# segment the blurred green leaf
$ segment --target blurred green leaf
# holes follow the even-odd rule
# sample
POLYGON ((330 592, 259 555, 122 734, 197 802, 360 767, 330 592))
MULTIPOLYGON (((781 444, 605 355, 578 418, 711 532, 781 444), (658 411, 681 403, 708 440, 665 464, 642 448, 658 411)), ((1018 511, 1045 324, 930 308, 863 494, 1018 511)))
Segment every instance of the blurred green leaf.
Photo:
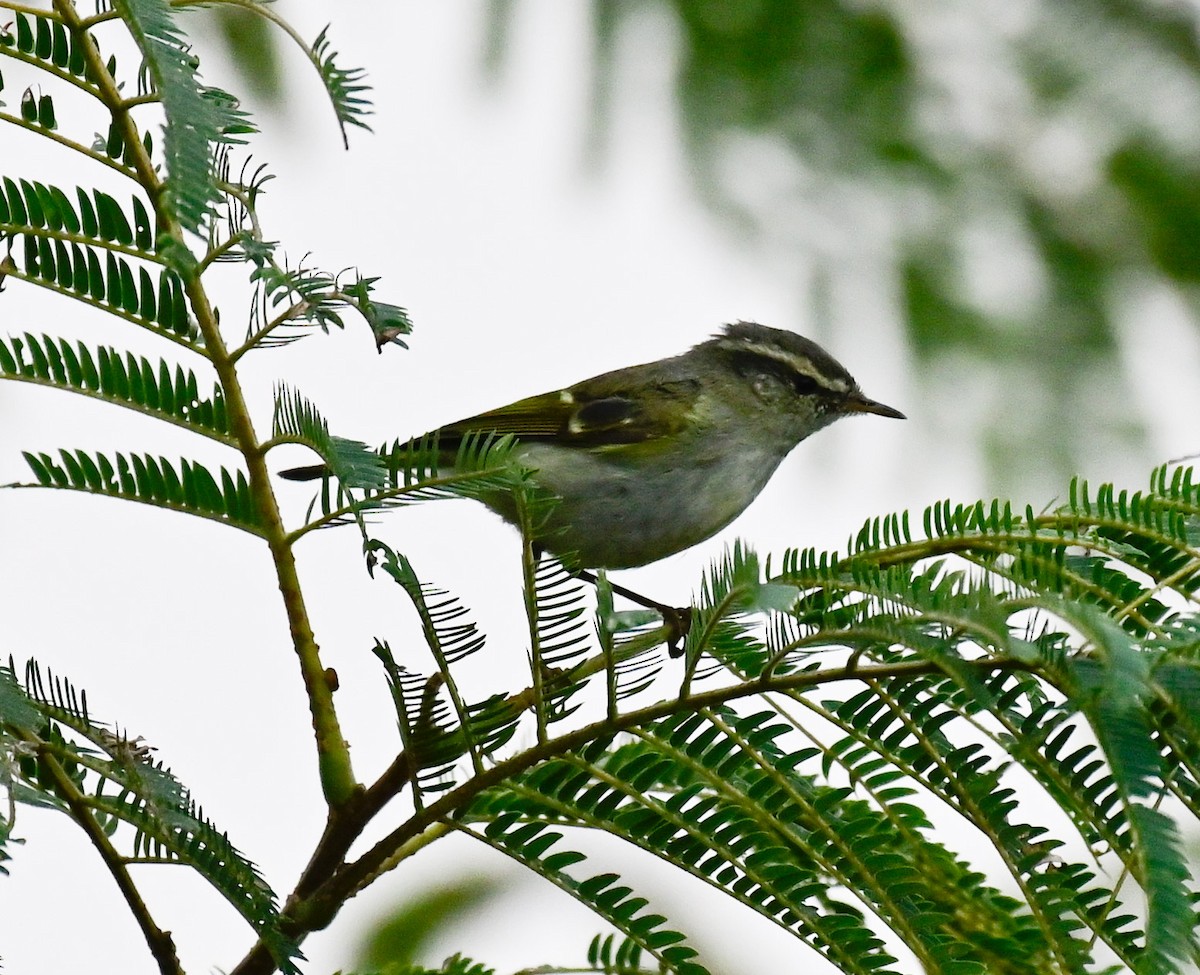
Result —
POLYGON ((1164 275, 1182 283, 1194 283, 1200 279, 1200 167, 1175 158, 1164 148, 1147 139, 1134 139, 1124 144, 1109 157, 1108 176, 1124 196, 1137 219, 1136 223, 1150 259, 1164 275))
POLYGON ((259 99, 276 108, 281 107, 283 95, 282 74, 275 34, 267 20, 244 9, 228 6, 218 6, 215 11, 217 28, 232 57, 232 61, 251 92, 259 99))
POLYGON ((359 951, 355 968, 362 971, 380 970, 417 964, 424 949, 453 926, 478 914, 487 902, 503 891, 497 878, 478 876, 460 876, 406 900, 400 904, 368 933, 359 951))
POLYGON ((796 3, 792 0, 675 0, 673 5, 683 36, 683 54, 678 81, 683 113, 693 138, 708 139, 729 127, 776 132, 796 150, 849 168, 871 163, 873 157, 907 159, 919 154, 911 127, 914 77, 906 42, 892 17, 881 11, 829 0, 796 3))

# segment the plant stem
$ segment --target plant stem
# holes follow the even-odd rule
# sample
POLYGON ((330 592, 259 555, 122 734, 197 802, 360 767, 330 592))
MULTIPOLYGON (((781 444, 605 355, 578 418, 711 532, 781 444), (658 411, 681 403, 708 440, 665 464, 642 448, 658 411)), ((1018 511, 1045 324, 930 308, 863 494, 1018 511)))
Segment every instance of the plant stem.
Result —
MULTIPOLYGON (((332 809, 342 806, 360 789, 354 777, 347 743, 343 737, 332 698, 332 688, 311 629, 291 547, 274 494, 265 461, 241 387, 235 361, 227 349, 216 316, 197 269, 180 272, 189 302, 205 342, 204 352, 212 364, 225 393, 231 429, 247 465, 250 489, 272 558, 310 708, 317 749, 319 774, 326 802, 332 809)), ((54 7, 82 49, 99 96, 125 140, 129 161, 154 208, 160 235, 173 238, 181 248, 187 247, 184 233, 164 199, 164 185, 140 139, 140 133, 131 111, 71 0, 54 0, 54 7)))
MULTIPOLYGON (((536 745, 476 775, 408 819, 356 860, 335 866, 368 820, 416 774, 403 753, 374 785, 329 824, 312 860, 284 909, 283 932, 298 940, 329 925, 347 900, 380 875, 385 865, 392 865, 397 853, 435 824, 453 816, 486 789, 519 774, 548 759, 577 750, 597 738, 632 729, 682 710, 696 711, 771 691, 808 689, 847 680, 868 682, 919 676, 941 671, 939 662, 920 660, 866 667, 853 665, 744 682, 695 694, 685 699, 670 698, 635 712, 604 719, 536 745)), ((1036 664, 1011 658, 967 660, 963 666, 984 675, 1007 671, 1039 672, 1036 664)), ((259 942, 229 975, 270 975, 275 965, 265 945, 259 942)))
POLYGON ((94 817, 85 797, 77 788, 56 757, 46 749, 39 747, 39 762, 53 780, 56 789, 67 805, 74 820, 80 825, 99 854, 125 900, 141 931, 162 975, 184 975, 171 934, 157 926, 131 878, 124 859, 113 846, 106 834, 94 817))

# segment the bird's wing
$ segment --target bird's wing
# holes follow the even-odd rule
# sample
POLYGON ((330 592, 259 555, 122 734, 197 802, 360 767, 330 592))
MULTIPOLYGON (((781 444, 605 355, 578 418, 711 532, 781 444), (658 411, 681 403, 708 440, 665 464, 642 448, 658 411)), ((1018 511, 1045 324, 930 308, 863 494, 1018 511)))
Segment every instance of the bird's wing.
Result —
POLYGON ((526 398, 503 407, 449 424, 435 432, 442 449, 455 449, 465 436, 484 434, 511 435, 523 442, 538 442, 590 448, 649 442, 676 434, 687 425, 688 417, 699 393, 699 384, 692 379, 657 383, 650 388, 640 387, 647 395, 631 395, 615 392, 606 375, 571 387, 526 398))

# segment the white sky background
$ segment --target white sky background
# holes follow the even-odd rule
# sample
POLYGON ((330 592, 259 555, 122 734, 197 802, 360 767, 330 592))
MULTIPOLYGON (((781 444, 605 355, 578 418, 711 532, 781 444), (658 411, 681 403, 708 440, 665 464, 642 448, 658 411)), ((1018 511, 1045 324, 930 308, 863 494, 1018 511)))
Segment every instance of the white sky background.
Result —
MULTIPOLYGON (((414 435, 447 421, 620 366, 680 352, 731 319, 746 318, 802 331, 826 344, 871 395, 910 414, 906 424, 870 417, 840 424, 797 449, 752 509, 729 530, 688 552, 619 579, 666 601, 685 602, 704 568, 737 536, 766 553, 794 544, 841 547, 867 516, 926 504, 947 494, 969 500, 989 493, 965 408, 970 385, 920 397, 895 310, 886 225, 868 204, 851 202, 823 248, 839 262, 826 321, 817 323, 803 287, 811 271, 792 249, 762 250, 731 232, 691 197, 672 110, 673 35, 668 21, 630 38, 620 52, 628 87, 614 93, 611 152, 598 170, 584 166, 590 38, 583 5, 540 0, 523 3, 500 83, 492 89, 482 74, 482 2, 426 3, 306 2, 279 5, 308 38, 329 20, 342 64, 367 66, 375 92, 374 136, 355 131, 345 154, 315 78, 292 55, 286 119, 263 116, 254 155, 278 175, 261 210, 269 236, 326 270, 352 265, 383 277, 378 295, 408 307, 417 326, 409 353, 392 347, 379 357, 363 324, 252 358, 246 363, 260 434, 269 429, 271 383, 283 376, 321 406, 334 432, 371 442, 414 435)), ((281 895, 289 889, 323 821, 306 708, 265 548, 249 537, 167 512, 53 492, 0 492, 0 652, 35 657, 88 691, 92 712, 146 738, 281 895)), ((154 972, 149 953, 83 835, 63 817, 21 809, 10 878, 0 880, 0 951, 5 975, 76 971, 154 972)), ((472 869, 502 869, 523 892, 430 952, 428 963, 458 949, 501 970, 579 960, 600 921, 476 843, 438 843, 353 902, 331 927, 304 945, 314 974, 352 964, 357 933, 404 894, 472 869)), ((398 749, 390 700, 370 648, 376 635, 390 640, 399 657, 419 641, 398 589, 365 578, 354 530, 313 535, 299 545, 300 568, 324 659, 342 678, 337 699, 359 777, 370 782, 398 749)), ((380 532, 425 578, 459 594, 490 638, 481 683, 499 689, 525 685, 516 535, 481 507, 455 501, 397 512, 380 532)), ((144 419, 51 391, 0 383, 0 483, 29 478, 18 451, 63 447, 190 452, 192 444, 144 419)), ((158 922, 173 931, 189 972, 232 967, 251 940, 232 910, 180 868, 140 868, 158 922)), ((137 340, 64 304, 12 282, 0 301, 0 331, 47 331, 171 355, 153 339, 137 340)), ((707 948, 705 929, 729 917, 729 905, 690 886, 678 900, 668 873, 645 865, 636 874, 676 924, 707 948)), ((765 922, 746 913, 734 932, 743 946, 751 935, 764 973, 817 959, 765 922)), ((35 140, 0 130, 3 172, 37 178, 72 171, 35 140)), ((1098 458, 1094 476, 1141 484, 1146 457, 1098 458)), ((768 186, 778 175, 772 154, 739 150, 768 186)), ((284 484, 277 490, 295 521, 301 517, 309 488, 284 484)), ((1155 427, 1154 457, 1197 447, 1155 427)), ((1181 351, 1180 370, 1195 353, 1165 313, 1155 320, 1181 351)), ((715 949, 714 970, 732 971, 740 948, 715 949)), ((6 63, 6 100, 13 105, 24 85, 6 63)), ((209 57, 205 80, 234 86, 209 57)), ((242 322, 243 305, 223 305, 226 323, 242 322)), ((305 461, 298 452, 277 454, 273 468, 305 461)))

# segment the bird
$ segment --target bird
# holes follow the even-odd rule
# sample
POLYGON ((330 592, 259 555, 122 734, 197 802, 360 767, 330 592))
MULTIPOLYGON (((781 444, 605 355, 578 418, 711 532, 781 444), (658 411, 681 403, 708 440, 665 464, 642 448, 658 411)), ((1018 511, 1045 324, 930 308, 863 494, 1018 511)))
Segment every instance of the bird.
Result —
MULTIPOLYGON (((448 424, 392 453, 396 458, 412 444, 433 441, 448 465, 466 437, 513 436, 515 461, 531 470, 534 483, 559 499, 533 533, 538 551, 549 551, 574 570, 623 569, 646 565, 687 549, 719 532, 751 504, 792 449, 812 434, 844 417, 865 414, 904 419, 904 413, 865 396, 851 374, 818 344, 794 332, 738 320, 679 355, 615 370, 448 424)), ((509 523, 518 524, 518 511, 511 493, 499 490, 478 497, 509 523)), ((321 464, 280 471, 288 480, 309 480, 329 475, 321 464)))

